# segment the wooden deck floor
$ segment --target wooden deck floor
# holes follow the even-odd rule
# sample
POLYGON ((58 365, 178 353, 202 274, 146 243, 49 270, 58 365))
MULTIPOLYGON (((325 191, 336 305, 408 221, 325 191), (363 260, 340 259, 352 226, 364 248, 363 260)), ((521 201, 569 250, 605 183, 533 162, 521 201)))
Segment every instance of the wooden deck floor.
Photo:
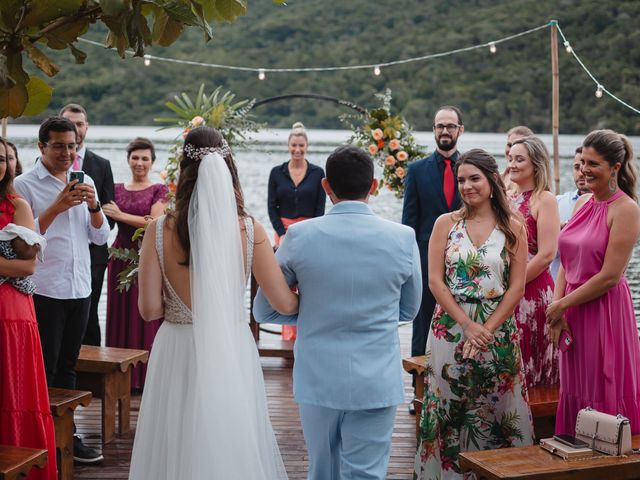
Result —
MULTIPOLYGON (((291 365, 286 360, 275 358, 262 359, 270 416, 290 480, 306 479, 307 457, 297 406, 293 399, 292 388, 291 365)), ((75 465, 75 479, 86 480, 127 479, 132 447, 140 401, 140 396, 136 396, 132 398, 131 414, 132 432, 125 436, 117 437, 103 449, 105 459, 102 464, 90 466, 75 465)), ((398 408, 392 442, 392 449, 387 478, 397 480, 407 480, 412 478, 413 465, 415 449, 415 417, 409 415, 405 404, 398 408)), ((85 443, 94 446, 100 446, 100 400, 94 399, 89 407, 76 410, 75 418, 79 433, 83 435, 85 443)), ((403 358, 410 355, 411 324, 407 324, 399 328, 403 358)), ((407 401, 411 398, 411 377, 405 374, 405 385, 407 401)))

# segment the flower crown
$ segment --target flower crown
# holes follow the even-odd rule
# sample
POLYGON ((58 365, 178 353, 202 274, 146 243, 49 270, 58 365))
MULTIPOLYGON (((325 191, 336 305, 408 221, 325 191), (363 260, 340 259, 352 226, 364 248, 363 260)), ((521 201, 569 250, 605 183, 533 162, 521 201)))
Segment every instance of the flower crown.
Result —
POLYGON ((212 153, 217 153, 224 159, 226 155, 231 155, 231 151, 226 141, 223 138, 220 147, 206 147, 196 148, 190 144, 186 144, 183 149, 183 153, 190 159, 197 162, 201 161, 207 154, 212 153))

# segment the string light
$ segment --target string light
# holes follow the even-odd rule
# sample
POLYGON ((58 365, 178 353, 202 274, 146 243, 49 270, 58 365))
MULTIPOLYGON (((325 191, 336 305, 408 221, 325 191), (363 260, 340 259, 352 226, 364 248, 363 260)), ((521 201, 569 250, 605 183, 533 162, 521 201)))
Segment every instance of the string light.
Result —
MULTIPOLYGON (((587 68, 575 52, 557 22, 553 20, 548 23, 522 32, 485 43, 427 55, 377 64, 368 64, 344 66, 284 68, 267 68, 236 66, 220 64, 214 64, 156 56, 144 54, 144 66, 149 66, 152 60, 188 65, 220 69, 251 72, 257 72, 259 80, 264 80, 267 72, 279 73, 292 72, 321 72, 366 69, 373 69, 374 75, 379 76, 381 68, 435 59, 488 47, 491 53, 495 54, 497 50, 497 44, 528 35, 539 30, 545 29, 555 25, 562 38, 567 53, 572 55, 586 73, 594 82, 597 86, 596 97, 601 98, 605 93, 624 106, 640 115, 640 110, 627 103, 606 89, 593 75, 587 68)), ((78 37, 78 41, 101 47, 105 47, 102 43, 78 37)), ((126 54, 133 56, 133 51, 127 49, 126 54)))

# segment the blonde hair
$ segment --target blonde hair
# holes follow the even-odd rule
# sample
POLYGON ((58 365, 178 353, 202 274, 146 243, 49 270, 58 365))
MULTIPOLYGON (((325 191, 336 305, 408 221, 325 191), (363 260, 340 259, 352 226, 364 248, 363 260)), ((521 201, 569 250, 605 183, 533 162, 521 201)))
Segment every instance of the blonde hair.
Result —
POLYGON ((539 138, 535 136, 526 136, 513 142, 513 146, 520 144, 524 146, 533 165, 534 169, 534 184, 533 195, 536 196, 542 192, 551 190, 551 169, 549 155, 548 151, 543 141, 539 138))
POLYGON ((289 135, 288 140, 295 136, 303 136, 308 144, 308 139, 307 135, 306 130, 302 122, 295 122, 293 125, 289 135))

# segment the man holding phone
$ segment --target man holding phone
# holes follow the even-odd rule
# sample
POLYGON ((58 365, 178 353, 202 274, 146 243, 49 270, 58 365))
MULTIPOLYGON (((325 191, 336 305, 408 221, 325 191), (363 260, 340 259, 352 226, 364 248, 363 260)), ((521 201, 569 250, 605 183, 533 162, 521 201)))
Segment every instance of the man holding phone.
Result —
MULTIPOLYGON (((47 248, 43 263, 38 263, 32 279, 37 286, 33 298, 41 341, 48 386, 75 390, 76 384, 75 367, 88 319, 91 300, 91 273, 89 243, 105 244, 109 234, 109 225, 97 199, 92 179, 85 175, 82 182, 77 178, 69 182, 68 173, 74 160, 77 145, 76 128, 69 120, 59 117, 50 117, 40 126, 38 147, 41 153, 41 159, 32 170, 15 179, 15 189, 30 205, 35 218, 36 231, 47 239, 47 248)), ((89 463, 102 460, 102 455, 94 449, 86 447, 77 436, 74 442, 74 460, 89 463)))
MULTIPOLYGON (((75 171, 82 171, 92 179, 99 202, 104 205, 114 200, 114 182, 112 170, 109 160, 102 157, 87 148, 84 141, 89 127, 87 111, 82 105, 71 103, 66 105, 60 110, 59 115, 69 120, 75 125, 77 133, 77 147, 71 169, 75 171)), ((109 257, 107 244, 99 245, 92 243, 89 248, 91 260, 91 303, 86 331, 82 344, 101 346, 101 333, 98 315, 98 308, 109 257)), ((112 220, 108 219, 111 229, 116 224, 112 220)))

